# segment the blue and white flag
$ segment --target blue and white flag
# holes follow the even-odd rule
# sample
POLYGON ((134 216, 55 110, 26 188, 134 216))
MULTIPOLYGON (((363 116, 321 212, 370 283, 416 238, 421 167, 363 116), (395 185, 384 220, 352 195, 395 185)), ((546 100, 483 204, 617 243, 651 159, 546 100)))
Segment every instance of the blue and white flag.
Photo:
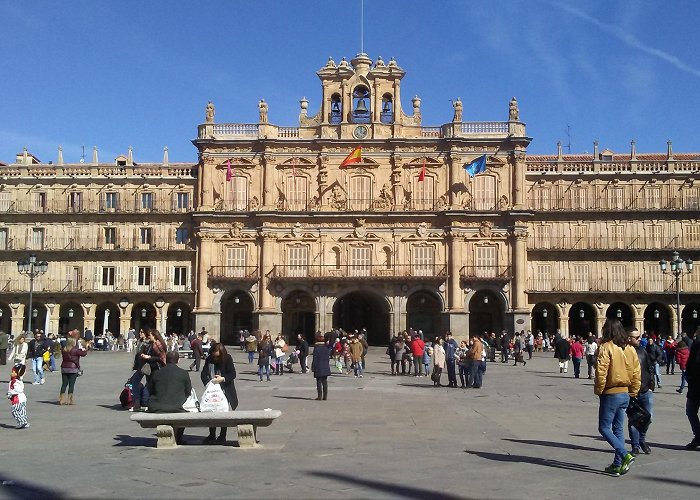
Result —
POLYGON ((483 155, 473 160, 469 163, 464 165, 466 171, 471 178, 478 174, 485 172, 486 168, 486 155, 483 155))

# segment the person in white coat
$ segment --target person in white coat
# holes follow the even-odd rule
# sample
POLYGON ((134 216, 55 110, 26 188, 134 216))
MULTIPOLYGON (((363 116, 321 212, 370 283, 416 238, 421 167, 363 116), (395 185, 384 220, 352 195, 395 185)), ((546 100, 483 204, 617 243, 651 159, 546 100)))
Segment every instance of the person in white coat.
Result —
POLYGON ((438 387, 441 386, 440 380, 441 374, 446 364, 445 351, 443 346, 444 342, 444 339, 438 336, 435 341, 433 357, 434 361, 433 373, 431 377, 434 383, 434 386, 438 387))

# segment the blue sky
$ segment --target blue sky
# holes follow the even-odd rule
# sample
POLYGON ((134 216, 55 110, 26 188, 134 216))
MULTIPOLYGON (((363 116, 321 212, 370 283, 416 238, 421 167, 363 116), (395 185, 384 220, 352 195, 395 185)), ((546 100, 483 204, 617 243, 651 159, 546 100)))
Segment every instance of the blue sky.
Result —
MULTIPOLYGON (((163 146, 168 145, 171 161, 196 161, 196 148, 191 144, 208 100, 215 102, 217 123, 248 123, 257 121, 257 102, 263 97, 269 104, 270 123, 296 126, 301 96, 310 100, 309 113, 316 114, 321 91, 316 72, 330 56, 351 58, 360 51, 360 0, 152 1, 90 1, 0 0, 0 161, 10 162, 24 145, 43 161, 55 160, 58 144, 63 145, 65 162, 79 161, 83 144, 89 160, 93 144, 99 147, 101 161, 109 161, 132 145, 136 162, 161 161, 163 146)), ((638 152, 664 151, 670 138, 676 152, 700 151, 696 119, 700 114, 697 91, 700 86, 700 4, 696 1, 543 0, 517 1, 365 0, 364 49, 373 59, 394 57, 407 73, 402 83, 403 106, 410 110, 410 97, 421 96, 424 125, 438 125, 452 120, 451 98, 462 97, 465 121, 505 121, 510 97, 516 96, 532 142, 529 153, 556 153, 556 141, 568 142, 566 128, 571 127, 571 152, 592 151, 592 141, 619 152, 628 152, 630 139, 636 139, 638 152)))

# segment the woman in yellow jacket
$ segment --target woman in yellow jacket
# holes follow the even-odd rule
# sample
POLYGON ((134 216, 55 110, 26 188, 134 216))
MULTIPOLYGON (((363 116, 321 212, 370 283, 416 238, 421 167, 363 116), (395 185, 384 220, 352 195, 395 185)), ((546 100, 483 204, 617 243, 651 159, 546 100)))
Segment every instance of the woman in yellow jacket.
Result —
POLYGON ((600 398, 598 429, 600 433, 615 450, 615 457, 613 463, 604 470, 608 473, 615 476, 627 473, 635 457, 625 449, 624 429, 625 411, 629 403, 630 397, 635 397, 640 390, 641 380, 641 372, 639 360, 634 348, 628 345, 627 335, 620 321, 616 319, 607 319, 602 330, 602 342, 598 350, 594 391, 600 398))

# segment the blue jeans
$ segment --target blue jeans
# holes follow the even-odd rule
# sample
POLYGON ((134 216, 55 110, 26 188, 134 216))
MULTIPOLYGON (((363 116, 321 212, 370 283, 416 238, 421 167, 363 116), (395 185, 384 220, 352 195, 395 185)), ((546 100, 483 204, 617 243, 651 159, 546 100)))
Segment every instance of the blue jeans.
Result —
POLYGON ((248 360, 249 364, 252 364, 254 360, 255 351, 251 351, 249 352, 248 353, 248 360))
POLYGON ((683 370, 681 372, 681 383, 679 388, 679 392, 682 392, 687 382, 687 377, 686 372, 687 371, 683 370))
POLYGON ((133 406, 136 408, 143 406, 147 407, 150 396, 148 389, 141 381, 145 375, 139 370, 135 370, 129 382, 132 387, 132 396, 133 406))
POLYGON ((486 361, 476 360, 471 362, 470 371, 471 386, 475 388, 479 388, 481 386, 482 382, 481 378, 482 374, 481 369, 483 363, 484 365, 486 361))
POLYGON ((270 378, 270 366, 268 363, 267 365, 259 366, 258 370, 258 374, 260 378, 261 382, 263 379, 263 373, 265 373, 268 381, 270 378))
POLYGON ((52 352, 50 356, 50 361, 49 365, 50 369, 52 372, 56 370, 55 359, 54 355, 52 352))
POLYGON ((362 365, 360 360, 359 362, 355 362, 353 363, 354 369, 354 375, 357 376, 362 376, 363 374, 363 370, 362 365))
POLYGON ((32 359, 32 370, 34 373, 34 383, 39 384, 44 377, 43 368, 43 357, 36 357, 32 359))
POLYGON ((431 372, 430 369, 431 362, 428 362, 424 363, 424 372, 425 376, 429 376, 431 372))
POLYGON ((600 395, 599 417, 598 430, 602 437, 612 446, 615 451, 615 457, 612 465, 620 466, 624 457, 627 453, 625 446, 624 426, 625 416, 625 411, 629 402, 629 394, 625 392, 623 393, 604 395, 600 395))
POLYGON ((700 409, 700 398, 699 400, 687 398, 686 403, 686 415, 688 419, 695 439, 700 439, 700 420, 698 416, 698 412, 700 409))
MULTIPOLYGON (((628 423, 628 430, 632 447, 633 448, 639 448, 641 443, 645 443, 646 434, 648 429, 639 430, 628 423)), ((641 406, 647 410, 653 417, 653 391, 648 391, 637 396, 637 400, 641 406)))
POLYGON ((661 386, 660 369, 658 361, 656 364, 655 362, 655 372, 656 384, 658 387, 662 387, 661 386))

